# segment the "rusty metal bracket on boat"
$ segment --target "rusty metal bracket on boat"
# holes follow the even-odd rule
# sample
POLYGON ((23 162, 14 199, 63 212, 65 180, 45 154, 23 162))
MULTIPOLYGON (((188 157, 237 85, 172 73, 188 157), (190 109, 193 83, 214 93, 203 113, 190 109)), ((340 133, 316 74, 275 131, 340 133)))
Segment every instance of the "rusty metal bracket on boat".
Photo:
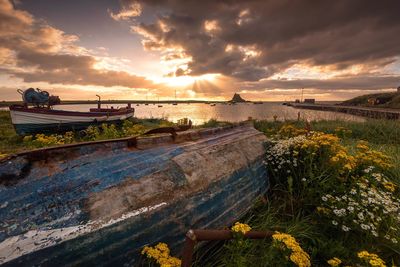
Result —
POLYGON ((192 124, 192 121, 190 120, 189 119, 189 123, 185 125, 180 125, 173 127, 161 127, 149 130, 142 135, 146 135, 153 134, 167 133, 171 134, 174 139, 177 131, 178 132, 185 131, 191 128, 192 124))
MULTIPOLYGON (((190 267, 192 264, 192 259, 195 245, 199 242, 202 241, 228 240, 233 239, 233 233, 229 230, 208 230, 196 229, 198 230, 191 229, 186 233, 186 237, 182 255, 182 267, 190 267)), ((248 231, 244 236, 245 238, 252 239, 265 239, 270 237, 275 233, 272 231, 248 231)))
POLYGON ((136 147, 137 145, 137 137, 153 134, 167 133, 171 134, 171 135, 174 141, 178 131, 179 132, 185 131, 190 129, 192 125, 192 121, 190 120, 189 119, 189 123, 184 125, 180 125, 172 127, 160 127, 149 130, 142 134, 132 137, 127 140, 127 143, 128 147, 136 147))

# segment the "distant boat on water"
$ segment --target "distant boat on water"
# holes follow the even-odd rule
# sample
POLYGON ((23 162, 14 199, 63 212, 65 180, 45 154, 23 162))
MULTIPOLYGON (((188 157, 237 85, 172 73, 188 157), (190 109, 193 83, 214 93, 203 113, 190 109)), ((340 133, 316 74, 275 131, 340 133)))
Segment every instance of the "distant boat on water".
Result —
POLYGON ((100 95, 97 108, 92 108, 87 112, 56 110, 52 109, 52 106, 61 102, 57 96, 49 96, 48 92, 37 89, 30 88, 24 91, 19 89, 18 91, 22 96, 24 103, 23 105, 13 105, 9 107, 12 123, 18 135, 22 135, 40 133, 47 133, 64 131, 85 129, 91 125, 98 125, 104 123, 119 123, 126 119, 133 117, 135 108, 131 108, 131 104, 123 108, 101 108, 100 95), (28 105, 34 105, 34 107, 28 107, 28 105))

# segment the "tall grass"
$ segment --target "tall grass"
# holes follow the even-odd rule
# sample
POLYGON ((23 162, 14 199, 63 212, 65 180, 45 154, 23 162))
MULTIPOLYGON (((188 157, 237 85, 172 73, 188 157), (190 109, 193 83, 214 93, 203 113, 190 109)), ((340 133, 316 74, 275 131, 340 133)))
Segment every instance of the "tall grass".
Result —
MULTIPOLYGON (((388 120, 378 120, 370 119, 364 122, 345 121, 337 120, 325 120, 309 122, 311 130, 319 131, 327 133, 335 133, 336 128, 343 127, 352 131, 351 138, 359 140, 365 140, 371 143, 380 144, 400 144, 400 121, 388 120)), ((276 133, 284 124, 291 124, 299 128, 304 128, 307 126, 307 122, 303 121, 276 121, 276 122, 261 120, 263 121, 255 121, 255 127, 268 135, 276 133)))
MULTIPOLYGON (((328 266, 327 260, 335 256, 339 257, 352 266, 370 266, 360 263, 357 252, 365 249, 379 254, 386 260, 387 266, 392 266, 391 261, 400 263, 400 252, 397 245, 388 244, 384 241, 375 239, 366 233, 356 231, 344 232, 332 226, 331 222, 316 214, 315 210, 323 192, 319 191, 332 192, 337 189, 344 190, 351 190, 341 183, 341 175, 326 171, 325 167, 319 163, 313 167, 312 171, 307 178, 308 186, 302 187, 290 180, 295 178, 288 175, 279 177, 270 190, 267 203, 257 201, 253 209, 239 221, 247 223, 255 230, 274 230, 289 233, 296 238, 312 260, 312 266, 328 266)), ((341 136, 340 145, 346 147, 350 154, 355 154, 357 150, 356 146, 361 139, 369 142, 370 149, 380 151, 390 157, 393 167, 382 171, 386 177, 399 186, 400 182, 400 123, 396 121, 369 120, 364 123, 360 122, 328 121, 307 122, 301 121, 280 122, 262 121, 256 121, 254 126, 271 138, 277 134, 283 125, 291 124, 299 128, 311 128, 311 130, 339 135, 338 129, 346 129, 346 133, 341 136)), ((271 240, 252 240, 249 246, 244 246, 242 250, 232 252, 230 248, 230 241, 215 244, 211 249, 200 248, 196 255, 197 260, 195 266, 271 266, 271 240)), ((282 258, 281 266, 294 266, 289 261, 282 258)), ((348 186, 353 186, 352 178, 348 177, 348 186)), ((298 172, 296 175, 302 177, 298 172)), ((272 177, 270 172, 270 181, 272 177)))

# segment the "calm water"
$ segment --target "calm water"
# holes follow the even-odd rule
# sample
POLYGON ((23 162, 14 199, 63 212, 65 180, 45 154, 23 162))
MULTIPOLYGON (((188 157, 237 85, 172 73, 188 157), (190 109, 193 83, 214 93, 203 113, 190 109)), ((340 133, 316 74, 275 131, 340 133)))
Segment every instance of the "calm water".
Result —
MULTIPOLYGON (((292 119, 296 119, 299 111, 302 118, 312 120, 334 120, 338 119, 343 120, 364 121, 364 118, 346 114, 340 113, 322 111, 295 109, 276 102, 268 102, 262 104, 242 103, 234 105, 218 104, 211 106, 208 104, 180 104, 176 105, 168 104, 164 104, 160 107, 152 104, 147 105, 141 104, 139 106, 133 105, 135 109, 135 117, 140 118, 165 118, 175 122, 179 119, 187 117, 192 120, 194 124, 200 124, 211 119, 216 119, 222 121, 236 122, 246 120, 250 117, 254 119, 261 119, 272 120, 275 114, 279 120, 292 119)), ((96 107, 96 105, 81 104, 83 105, 60 105, 53 108, 58 109, 76 111, 87 111, 92 107, 96 107)), ((111 105, 104 104, 103 107, 111 107, 111 105)), ((113 105, 116 107, 122 107, 125 105, 113 105)))

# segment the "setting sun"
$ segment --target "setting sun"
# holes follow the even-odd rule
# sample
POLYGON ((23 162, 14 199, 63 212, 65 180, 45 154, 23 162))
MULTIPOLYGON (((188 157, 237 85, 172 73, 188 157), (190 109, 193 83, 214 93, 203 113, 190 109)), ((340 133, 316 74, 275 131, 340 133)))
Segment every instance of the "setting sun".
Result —
POLYGON ((311 1, 254 0, 248 1, 216 0, 104 0, 100 1, 32 0, 0 0, 0 266, 163 266, 178 267, 201 266, 297 266, 301 267, 322 266, 400 266, 400 0, 330 0, 311 1))
POLYGON ((166 84, 167 86, 174 87, 185 87, 193 84, 198 81, 202 81, 215 82, 216 80, 220 75, 218 74, 204 74, 206 75, 196 76, 185 76, 167 77, 155 78, 151 80, 155 81, 153 82, 166 84))

